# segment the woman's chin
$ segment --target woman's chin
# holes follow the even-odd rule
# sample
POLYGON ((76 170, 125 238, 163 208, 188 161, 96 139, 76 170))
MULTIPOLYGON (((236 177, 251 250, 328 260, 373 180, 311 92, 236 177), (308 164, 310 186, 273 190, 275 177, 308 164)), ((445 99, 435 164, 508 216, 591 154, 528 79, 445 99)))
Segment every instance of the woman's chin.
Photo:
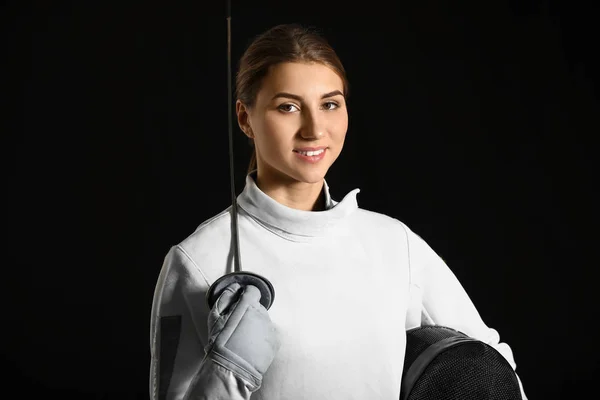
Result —
POLYGON ((291 184, 295 182, 301 182, 311 184, 317 184, 323 181, 330 166, 329 164, 324 162, 322 163, 311 164, 302 162, 302 163, 293 162, 284 166, 276 167, 273 166, 265 170, 261 175, 265 178, 272 181, 279 181, 280 183, 291 184), (267 178, 268 175, 272 178, 267 178), (268 174, 267 171, 271 171, 268 174))
POLYGON ((302 168, 296 169, 295 178, 299 181, 307 183, 320 183, 324 178, 327 172, 327 169, 322 167, 313 166, 308 168, 302 168))

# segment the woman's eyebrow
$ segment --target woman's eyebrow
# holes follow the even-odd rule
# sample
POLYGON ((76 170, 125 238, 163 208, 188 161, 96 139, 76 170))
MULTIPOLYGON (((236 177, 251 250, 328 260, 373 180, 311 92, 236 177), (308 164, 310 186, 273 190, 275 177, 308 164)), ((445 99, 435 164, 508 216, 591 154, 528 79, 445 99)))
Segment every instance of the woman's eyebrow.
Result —
MULTIPOLYGON (((277 98, 287 98, 294 99, 300 101, 304 100, 301 96, 286 92, 279 92, 273 96, 271 100, 275 100, 277 98)), ((323 99, 331 97, 338 95, 342 95, 343 97, 343 93, 339 90, 334 90, 334 91, 326 93, 321 96, 321 99, 323 99)))

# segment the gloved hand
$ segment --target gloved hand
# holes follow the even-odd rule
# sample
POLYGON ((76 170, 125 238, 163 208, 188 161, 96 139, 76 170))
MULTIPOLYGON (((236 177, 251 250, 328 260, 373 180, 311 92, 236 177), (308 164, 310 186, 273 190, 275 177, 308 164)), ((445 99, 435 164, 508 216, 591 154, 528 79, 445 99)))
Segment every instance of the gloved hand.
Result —
POLYGON ((234 283, 225 289, 215 303, 209 314, 208 321, 209 341, 205 349, 207 356, 214 362, 233 372, 237 376, 252 384, 255 390, 261 386, 263 376, 271 364, 280 346, 276 331, 265 307, 259 303, 261 293, 255 286, 249 285, 242 287, 239 283, 234 283))

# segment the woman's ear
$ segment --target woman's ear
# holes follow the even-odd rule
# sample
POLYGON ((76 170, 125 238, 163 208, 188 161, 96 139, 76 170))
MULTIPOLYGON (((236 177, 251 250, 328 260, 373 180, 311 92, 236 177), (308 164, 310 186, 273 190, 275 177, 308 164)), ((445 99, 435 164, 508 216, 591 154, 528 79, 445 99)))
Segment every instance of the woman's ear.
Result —
POLYGON ((238 124, 241 130, 250 138, 255 138, 253 133, 250 125, 249 114, 249 110, 247 106, 243 104, 240 100, 236 100, 236 111, 238 124))

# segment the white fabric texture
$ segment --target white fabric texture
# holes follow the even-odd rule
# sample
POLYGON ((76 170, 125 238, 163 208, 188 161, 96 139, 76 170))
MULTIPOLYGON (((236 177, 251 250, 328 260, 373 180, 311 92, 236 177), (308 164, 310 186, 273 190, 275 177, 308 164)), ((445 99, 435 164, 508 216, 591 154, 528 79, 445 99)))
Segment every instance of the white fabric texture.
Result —
POLYGON ((424 324, 438 324, 456 329, 493 346, 516 368, 511 348, 500 340, 498 332, 486 325, 464 289, 450 269, 428 244, 396 218, 359 208, 357 200, 358 189, 351 190, 339 203, 332 199, 326 180, 323 188, 326 201, 326 211, 305 211, 289 208, 275 201, 256 187, 254 171, 246 176, 246 186, 238 198, 239 219, 238 224, 242 269, 266 277, 275 287, 275 300, 269 312, 282 344, 259 388, 215 364, 205 361, 204 347, 208 340, 206 292, 211 284, 222 275, 233 271, 233 251, 231 207, 203 223, 189 236, 169 250, 157 281, 152 307, 150 337, 151 360, 150 391, 152 400, 211 399, 293 399, 398 400, 406 342, 406 330, 424 324), (181 316, 181 330, 167 387, 159 387, 161 374, 166 374, 165 360, 161 360, 161 317, 181 316))

